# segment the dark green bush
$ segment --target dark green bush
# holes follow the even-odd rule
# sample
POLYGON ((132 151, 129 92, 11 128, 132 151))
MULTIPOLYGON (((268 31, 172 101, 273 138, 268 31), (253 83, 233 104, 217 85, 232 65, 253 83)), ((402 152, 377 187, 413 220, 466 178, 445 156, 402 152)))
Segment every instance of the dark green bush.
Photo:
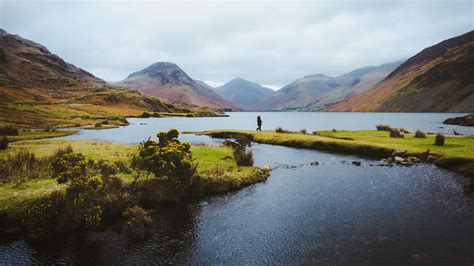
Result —
POLYGON ((393 128, 392 128, 388 125, 377 125, 376 127, 378 131, 388 131, 390 132, 394 130, 393 128))
POLYGON ((403 128, 400 128, 399 131, 405 134, 410 134, 411 132, 403 128))
POLYGON ((441 133, 437 133, 435 136, 435 145, 440 146, 444 146, 445 140, 445 136, 441 133))
POLYGON ((98 128, 102 127, 102 123, 101 122, 97 122, 97 124, 96 122, 94 126, 97 128, 98 128))
POLYGON ((290 131, 286 130, 281 127, 277 127, 275 130, 276 133, 290 133, 290 131))
POLYGON ((151 116, 151 114, 147 112, 143 112, 141 116, 139 117, 144 118, 150 118, 151 116))
POLYGON ((253 166, 253 152, 250 150, 246 150, 248 149, 246 148, 251 146, 251 142, 249 139, 245 138, 238 138, 233 141, 231 140, 226 140, 223 144, 232 148, 233 150, 233 155, 237 165, 240 166, 253 166))
POLYGON ((307 134, 307 133, 306 129, 301 129, 300 132, 302 134, 307 134))
POLYGON ((426 138, 426 134, 422 131, 418 129, 418 131, 417 129, 414 135, 415 138, 426 138))
POLYGON ((398 129, 393 129, 390 131, 390 135, 388 135, 392 138, 404 138, 404 137, 403 133, 397 130, 398 129))
POLYGON ((0 150, 6 150, 8 148, 10 140, 9 142, 9 140, 5 135, 0 141, 0 150))

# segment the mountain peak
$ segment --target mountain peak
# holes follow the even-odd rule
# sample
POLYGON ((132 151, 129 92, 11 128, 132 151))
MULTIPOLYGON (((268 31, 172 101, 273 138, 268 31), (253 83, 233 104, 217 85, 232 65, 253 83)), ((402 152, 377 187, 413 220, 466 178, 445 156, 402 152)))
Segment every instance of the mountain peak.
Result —
POLYGON ((165 74, 165 73, 169 75, 186 75, 186 78, 187 77, 186 73, 177 65, 173 63, 169 62, 157 62, 148 66, 142 70, 135 72, 131 74, 126 78, 128 78, 139 75, 146 75, 153 76, 165 74))
POLYGON ((245 109, 250 110, 255 109, 258 104, 263 101, 267 99, 273 95, 274 91, 268 88, 264 87, 257 83, 252 82, 244 79, 240 77, 233 79, 225 84, 219 87, 215 88, 216 92, 225 99, 240 106, 245 109))
POLYGON ((131 74, 124 80, 117 83, 127 88, 137 90, 146 95, 155 96, 159 97, 170 102, 190 106, 209 107, 219 109, 232 109, 237 110, 236 106, 232 105, 231 103, 227 102, 214 92, 210 86, 201 81, 197 81, 188 76, 178 65, 170 62, 157 62, 150 65, 144 69, 131 74))

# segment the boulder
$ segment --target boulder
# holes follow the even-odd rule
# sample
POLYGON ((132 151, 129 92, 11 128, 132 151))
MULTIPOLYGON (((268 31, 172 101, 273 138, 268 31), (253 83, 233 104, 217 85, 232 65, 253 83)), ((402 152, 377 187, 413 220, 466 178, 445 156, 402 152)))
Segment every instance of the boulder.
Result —
POLYGON ((361 162, 359 161, 352 161, 352 164, 357 166, 361 166, 361 162))
POLYGON ((312 166, 318 166, 319 164, 319 162, 317 161, 313 161, 309 164, 312 166))
POLYGON ((400 157, 404 157, 402 158, 406 157, 406 151, 405 151, 401 149, 395 149, 397 150, 393 151, 391 157, 396 157, 396 156, 400 157))
POLYGON ((395 157, 393 158, 395 163, 400 163, 405 161, 405 159, 401 157, 397 156, 393 156, 395 157))

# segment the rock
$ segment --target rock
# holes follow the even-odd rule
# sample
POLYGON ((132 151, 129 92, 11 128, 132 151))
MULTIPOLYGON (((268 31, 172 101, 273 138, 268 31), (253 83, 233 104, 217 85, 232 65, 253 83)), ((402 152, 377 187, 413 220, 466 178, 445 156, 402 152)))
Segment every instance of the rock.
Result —
POLYGON ((314 161, 309 164, 312 166, 318 166, 319 164, 319 162, 318 161, 314 161))
POLYGON ((357 166, 361 166, 361 162, 359 161, 352 161, 352 164, 357 166))
POLYGON ((405 159, 401 157, 397 156, 393 156, 395 157, 393 158, 395 163, 400 163, 405 161, 405 159))
POLYGON ((266 171, 271 171, 272 169, 270 165, 271 164, 266 163, 263 167, 263 170, 266 171))
POLYGON ((395 152, 394 150, 391 156, 392 157, 398 156, 399 157, 406 157, 406 151, 400 149, 396 149, 395 152))
POLYGON ((386 162, 389 163, 393 163, 394 159, 393 161, 393 158, 390 157, 386 159, 386 162))
POLYGON ((409 156, 407 159, 407 160, 412 162, 415 163, 419 163, 422 161, 418 158, 413 156, 409 156))
POLYGON ((411 166, 415 164, 409 161, 403 161, 399 164, 406 166, 411 166))

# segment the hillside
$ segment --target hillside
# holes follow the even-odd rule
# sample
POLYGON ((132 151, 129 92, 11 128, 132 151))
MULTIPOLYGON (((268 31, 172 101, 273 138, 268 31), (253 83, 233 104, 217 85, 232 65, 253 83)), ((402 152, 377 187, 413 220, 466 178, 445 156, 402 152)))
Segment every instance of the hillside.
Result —
POLYGON ((298 79, 279 90, 270 98, 259 105, 259 109, 264 110, 289 110, 312 111, 317 111, 365 91, 372 87, 384 78, 402 62, 395 62, 381 65, 377 67, 371 66, 357 69, 341 76, 333 77, 321 74, 311 75, 298 79))
POLYGON ((373 88, 327 109, 327 111, 370 111, 393 112, 474 112, 474 30, 464 34, 441 42, 422 51, 409 59, 373 88))
POLYGON ((157 62, 140 71, 131 74, 125 79, 115 84, 126 87, 130 89, 136 90, 146 95, 155 96, 173 103, 189 106, 208 107, 218 109, 232 109, 237 110, 239 108, 223 99, 205 84, 201 82, 192 79, 180 68, 175 64, 167 62, 157 62))
POLYGON ((43 46, 39 44, 16 35, 10 34, 0 29, 0 125, 10 124, 21 128, 45 128, 67 126, 80 126, 88 124, 93 124, 99 119, 107 119, 113 116, 116 122, 122 117, 139 115, 145 111, 152 112, 191 112, 191 110, 165 103, 154 97, 146 97, 137 92, 130 91, 126 89, 108 85, 102 80, 85 71, 66 62, 43 46))
POLYGON ((236 78, 223 85, 214 89, 221 96, 228 101, 233 103, 246 110, 253 110, 257 109, 258 105, 272 96, 276 92, 271 89, 262 86, 256 83, 246 80, 242 78, 236 78))

